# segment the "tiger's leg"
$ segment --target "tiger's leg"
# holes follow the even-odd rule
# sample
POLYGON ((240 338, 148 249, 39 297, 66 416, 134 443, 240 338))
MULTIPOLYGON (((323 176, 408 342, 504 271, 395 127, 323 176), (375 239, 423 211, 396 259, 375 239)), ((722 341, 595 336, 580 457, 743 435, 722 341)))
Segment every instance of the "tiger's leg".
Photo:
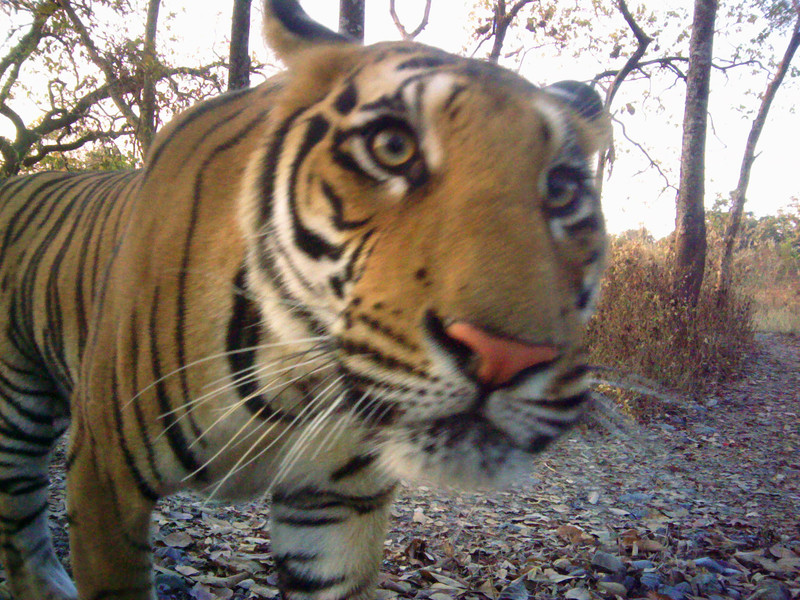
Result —
POLYGON ((390 506, 394 498, 394 484, 370 493, 355 494, 326 490, 311 486, 286 490, 278 490, 273 494, 271 510, 271 533, 272 549, 278 570, 278 579, 283 599, 288 600, 364 600, 374 597, 374 587, 382 558, 383 544, 386 534, 390 506))
POLYGON ((83 423, 84 415, 74 413, 70 434, 69 467, 67 481, 68 512, 70 519, 70 545, 73 573, 81 600, 97 599, 110 600, 155 600, 150 541, 150 520, 156 498, 144 496, 134 480, 122 450, 108 439, 96 440, 83 423))
POLYGON ((75 586, 56 557, 48 524, 49 461, 53 447, 65 429, 68 403, 56 395, 49 380, 41 377, 32 363, 13 350, 6 338, 0 341, 0 556, 15 600, 70 600, 76 598, 75 586))

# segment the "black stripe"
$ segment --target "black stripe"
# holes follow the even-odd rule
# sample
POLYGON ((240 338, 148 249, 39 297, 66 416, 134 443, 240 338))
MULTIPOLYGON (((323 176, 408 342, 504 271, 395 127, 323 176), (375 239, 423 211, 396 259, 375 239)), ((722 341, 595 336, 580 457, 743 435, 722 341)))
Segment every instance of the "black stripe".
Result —
POLYGON ((424 379, 430 379, 430 375, 423 370, 410 363, 406 362, 399 358, 391 356, 383 352, 375 346, 371 346, 369 341, 340 340, 341 349, 347 354, 354 355, 362 355, 377 365, 393 372, 401 372, 424 379))
POLYGON ((285 563, 290 561, 304 563, 311 562, 320 557, 317 553, 307 552, 287 552, 276 554, 272 557, 276 561, 276 565, 285 563))
MULTIPOLYGON (((240 90, 232 91, 213 99, 207 100, 197 105, 169 131, 169 136, 161 135, 155 140, 159 143, 150 147, 143 173, 147 177, 158 165, 161 155, 165 149, 179 134, 197 121, 203 119, 208 113, 212 113, 228 103, 232 103, 241 97, 253 92, 259 88, 245 88, 240 90)), ((215 130, 219 124, 214 120, 211 124, 215 130)), ((171 168, 175 165, 167 165, 171 168)))
POLYGON ((586 309, 594 294, 594 288, 588 287, 582 290, 578 296, 576 302, 576 307, 581 310, 586 309))
POLYGON ((264 156, 259 185, 261 192, 259 207, 259 218, 258 229, 262 228, 270 219, 272 215, 272 204, 274 200, 274 196, 278 165, 280 160, 286 137, 293 124, 307 108, 303 107, 292 114, 280 125, 272 136, 272 140, 264 156))
MULTIPOLYGON (((13 446, 8 446, 4 444, 0 444, 0 454, 5 454, 15 456, 20 455, 32 458, 40 458, 46 456, 50 453, 50 446, 49 444, 45 447, 41 449, 35 449, 21 448, 13 446)), ((39 444, 35 444, 37 445, 42 446, 39 444)))
MULTIPOLYGON (((52 253, 53 257, 49 269, 45 307, 49 333, 48 354, 53 362, 50 369, 61 374, 59 378, 64 386, 71 390, 74 384, 73 375, 69 372, 64 349, 62 301, 58 296, 58 281, 62 273, 62 263, 71 253, 72 240, 81 227, 83 215, 88 211, 90 215, 97 205, 96 198, 102 189, 115 188, 115 175, 109 176, 104 174, 87 183, 76 195, 78 205, 75 211, 69 215, 71 223, 59 244, 52 253)), ((81 315, 85 309, 82 302, 76 302, 71 298, 67 301, 74 310, 81 324, 81 315)), ((79 283, 83 278, 83 267, 82 262, 76 279, 79 283)), ((85 328, 86 317, 84 313, 82 323, 85 328)), ((79 337, 81 331, 79 326, 79 337)))
POLYGON ((316 516, 298 516, 277 514, 272 517, 273 521, 277 523, 297 527, 322 527, 330 525, 340 524, 346 521, 346 517, 316 516))
POLYGON ((0 524, 2 524, 2 533, 9 535, 13 535, 18 533, 32 524, 49 509, 46 501, 40 505, 29 513, 21 517, 7 517, 0 515, 0 524))
POLYGON ((340 115, 345 116, 350 113, 354 109, 358 102, 358 87, 351 81, 349 81, 345 88, 334 100, 334 107, 340 115))
POLYGON ((542 451, 552 442, 554 438, 550 436, 542 434, 534 438, 528 445, 525 450, 529 453, 532 454, 538 453, 542 451))
POLYGON ((111 381, 112 389, 112 397, 108 400, 113 406, 114 419, 118 442, 122 451, 125 462, 132 477, 141 495, 152 502, 156 502, 160 496, 147 481, 137 465, 125 435, 120 405, 121 399, 119 393, 119 384, 116 369, 111 381))
POLYGON ((344 276, 345 280, 351 283, 355 283, 359 279, 364 270, 363 268, 359 273, 355 273, 355 268, 369 241, 376 231, 375 229, 371 229, 363 235, 358 245, 349 258, 344 271, 344 276))
MULTIPOLYGON (((0 394, 0 398, 4 404, 12 408, 21 416, 30 422, 39 425, 50 425, 53 421, 53 415, 50 413, 40 413, 33 410, 22 401, 9 394, 0 394)), ((13 392, 17 395, 21 395, 41 399, 50 399, 53 395, 53 389, 43 390, 33 390, 28 388, 24 388, 14 384, 7 379, 0 372, 0 387, 13 392)))
MULTIPOLYGON (((190 265, 192 258, 191 248, 195 238, 200 209, 203 203, 203 180, 208 170, 208 166, 221 154, 235 147, 256 128, 266 117, 267 113, 262 111, 253 119, 244 124, 240 129, 223 143, 217 146, 210 152, 197 172, 193 186, 194 194, 189 221, 183 245, 181 267, 179 271, 177 304, 176 315, 177 325, 174 329, 175 335, 175 345, 179 365, 186 365, 186 332, 188 328, 186 324, 188 289, 188 280, 191 270, 190 265)), ((188 411, 188 420, 195 436, 200 442, 201 446, 205 446, 207 442, 202 431, 192 413, 188 411)), ((180 369, 179 378, 184 398, 189 399, 191 395, 189 391, 188 378, 188 373, 186 369, 180 369)))
POLYGON ((37 435, 29 431, 25 428, 19 426, 11 420, 5 414, 0 413, 0 420, 6 427, 0 426, 0 434, 4 435, 13 440, 40 446, 50 447, 54 440, 53 436, 49 435, 37 435))
MULTIPOLYGON (((364 392, 352 391, 344 394, 344 400, 348 406, 363 422, 373 426, 386 426, 394 423, 401 415, 399 408, 394 404, 368 396, 364 399, 364 392)), ((388 384, 360 376, 354 376, 347 381, 363 388, 371 386, 377 389, 382 387, 396 391, 410 393, 412 389, 394 384, 388 384)))
POLYGON ((17 476, 0 477, 0 494, 11 496, 18 496, 41 490, 48 487, 49 483, 48 477, 35 475, 21 475, 17 476))
POLYGON ((420 56, 409 59, 399 64, 395 70, 426 69, 435 69, 440 67, 455 64, 459 60, 450 55, 444 54, 440 56, 420 56))
POLYGON ((139 343, 138 338, 140 331, 136 312, 131 317, 131 327, 129 332, 131 365, 130 372, 131 384, 130 389, 134 392, 134 396, 130 401, 133 405, 134 413, 139 431, 147 456, 147 462, 149 469, 159 486, 163 483, 163 478, 157 466, 154 447, 150 436, 138 393, 139 388, 138 377, 139 355, 139 343))
POLYGON ((310 593, 320 592, 345 582, 347 577, 343 575, 335 577, 319 577, 294 570, 287 564, 279 566, 278 575, 279 588, 285 593, 287 591, 293 592, 310 593))
POLYGON ((291 316, 304 321, 314 335, 321 336, 327 335, 327 331, 320 321, 307 309, 300 304, 299 302, 289 291, 283 277, 279 273, 277 266, 274 261, 274 256, 263 249, 259 249, 257 256, 259 269, 263 271, 276 288, 279 298, 292 306, 291 316))
POLYGON ((350 509, 361 515, 378 510, 392 501, 396 485, 394 484, 372 495, 356 496, 348 495, 324 490, 311 486, 304 487, 290 490, 278 489, 273 493, 273 502, 291 507, 300 510, 322 510, 336 508, 343 508, 350 509))
MULTIPOLYGON (((155 383, 156 396, 160 410, 167 439, 174 454, 183 468, 190 473, 195 473, 198 480, 203 481, 207 480, 207 470, 200 463, 190 449, 181 425, 176 420, 163 376, 162 363, 160 356, 158 340, 158 333, 160 329, 158 322, 159 298, 159 289, 156 287, 150 317, 149 332, 153 379, 155 383)), ((184 396, 183 401, 189 401, 184 396)))
POLYGON ((94 296, 94 284, 99 267, 95 264, 93 269, 88 269, 90 248, 95 248, 95 261, 99 260, 103 243, 110 246, 117 237, 106 238, 107 222, 111 214, 116 214, 115 226, 119 224, 128 184, 139 176, 137 172, 119 173, 113 177, 109 186, 95 196, 93 209, 87 217, 79 249, 77 253, 77 262, 80 266, 81 276, 76 278, 74 292, 75 292, 74 305, 76 309, 77 329, 78 338, 77 342, 79 355, 82 356, 85 346, 88 328, 88 314, 91 309, 89 302, 94 296), (88 286, 89 292, 87 302, 85 290, 88 286))
POLYGON ((233 307, 226 334, 226 347, 228 363, 231 373, 235 378, 234 384, 240 398, 245 399, 245 407, 253 414, 265 419, 272 417, 275 413, 267 405, 265 400, 258 392, 258 384, 254 378, 242 376, 237 378, 237 374, 250 373, 255 364, 255 347, 259 342, 259 315, 257 307, 246 296, 245 270, 241 268, 237 275, 233 285, 234 291, 233 307))
POLYGON ((292 163, 289 179, 289 206, 295 243, 298 248, 313 259, 318 260, 323 257, 336 261, 342 256, 343 247, 332 244, 316 233, 306 227, 299 214, 297 194, 297 187, 300 168, 310 152, 316 145, 320 143, 330 129, 330 124, 322 115, 316 115, 309 119, 303 140, 299 147, 292 163))
POLYGON ((547 408, 553 408, 559 410, 567 411, 575 408, 586 402, 590 399, 590 392, 583 392, 573 396, 550 400, 537 401, 537 404, 547 408))
POLYGON ((269 5, 275 16, 287 30, 305 40, 327 43, 353 43, 350 39, 325 27, 311 19, 296 0, 269 0, 269 5))
POLYGON ((602 227, 602 219, 596 214, 592 214, 576 222, 564 226, 564 228, 569 234, 574 236, 582 232, 598 232, 602 227))
MULTIPOLYGON (((466 91, 467 87, 464 85, 455 85, 451 93, 443 105, 443 111, 448 112, 451 108, 456 99, 464 92, 466 91)), ((456 112, 451 114, 451 118, 455 117, 458 113, 456 112)))
POLYGON ((333 223, 336 228, 340 230, 350 230, 362 227, 368 223, 372 219, 368 218, 355 221, 349 221, 344 218, 343 200, 335 191, 329 183, 323 180, 322 183, 322 189, 323 193, 333 209, 333 223))
POLYGON ((330 479, 334 482, 338 482, 344 479, 358 474, 365 469, 370 466, 375 462, 377 455, 373 454, 361 455, 354 457, 344 465, 331 474, 330 479))

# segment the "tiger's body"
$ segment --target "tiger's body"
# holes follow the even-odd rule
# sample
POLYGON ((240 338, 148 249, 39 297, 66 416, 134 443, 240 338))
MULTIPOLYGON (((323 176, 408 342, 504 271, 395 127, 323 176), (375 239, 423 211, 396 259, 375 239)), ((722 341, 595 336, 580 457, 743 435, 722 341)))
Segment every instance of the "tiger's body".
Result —
POLYGON ((505 70, 408 42, 358 47, 311 23, 292 1, 267 3, 267 32, 290 69, 265 84, 199 104, 159 133, 142 171, 100 174, 44 173, 0 182, 0 556, 17 600, 153 600, 149 530, 150 512, 159 498, 188 487, 225 499, 271 494, 271 542, 284 598, 368 598, 374 584, 396 481, 405 475, 467 485, 498 483, 576 421, 587 395, 582 328, 592 309, 605 252, 599 201, 593 191, 589 158, 601 142, 605 122, 596 97, 576 83, 538 89, 505 70), (74 586, 53 553, 47 523, 47 461, 53 445, 69 423, 68 508, 74 586))

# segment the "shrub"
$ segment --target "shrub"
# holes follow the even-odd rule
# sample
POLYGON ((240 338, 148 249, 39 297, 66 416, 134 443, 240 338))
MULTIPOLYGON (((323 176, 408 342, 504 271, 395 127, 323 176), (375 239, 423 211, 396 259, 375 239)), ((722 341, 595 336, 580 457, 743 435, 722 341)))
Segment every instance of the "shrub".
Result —
POLYGON ((595 364, 608 366, 625 374, 641 376, 659 383, 670 389, 697 397, 714 385, 739 374, 753 341, 750 300, 735 292, 720 302, 711 291, 711 281, 705 285, 697 306, 688 306, 673 296, 666 252, 654 245, 635 240, 612 240, 609 264, 597 313, 590 323, 589 340, 592 359, 595 364))

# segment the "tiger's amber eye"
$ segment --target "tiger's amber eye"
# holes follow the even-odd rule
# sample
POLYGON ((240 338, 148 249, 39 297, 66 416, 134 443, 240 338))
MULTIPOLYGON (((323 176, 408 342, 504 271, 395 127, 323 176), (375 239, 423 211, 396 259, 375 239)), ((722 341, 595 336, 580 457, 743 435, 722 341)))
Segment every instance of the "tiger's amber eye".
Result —
POLYGON ((403 167, 414 159, 417 153, 417 143, 414 135, 403 127, 391 126, 378 131, 371 137, 369 147, 373 158, 382 166, 389 169, 397 169, 403 167))

